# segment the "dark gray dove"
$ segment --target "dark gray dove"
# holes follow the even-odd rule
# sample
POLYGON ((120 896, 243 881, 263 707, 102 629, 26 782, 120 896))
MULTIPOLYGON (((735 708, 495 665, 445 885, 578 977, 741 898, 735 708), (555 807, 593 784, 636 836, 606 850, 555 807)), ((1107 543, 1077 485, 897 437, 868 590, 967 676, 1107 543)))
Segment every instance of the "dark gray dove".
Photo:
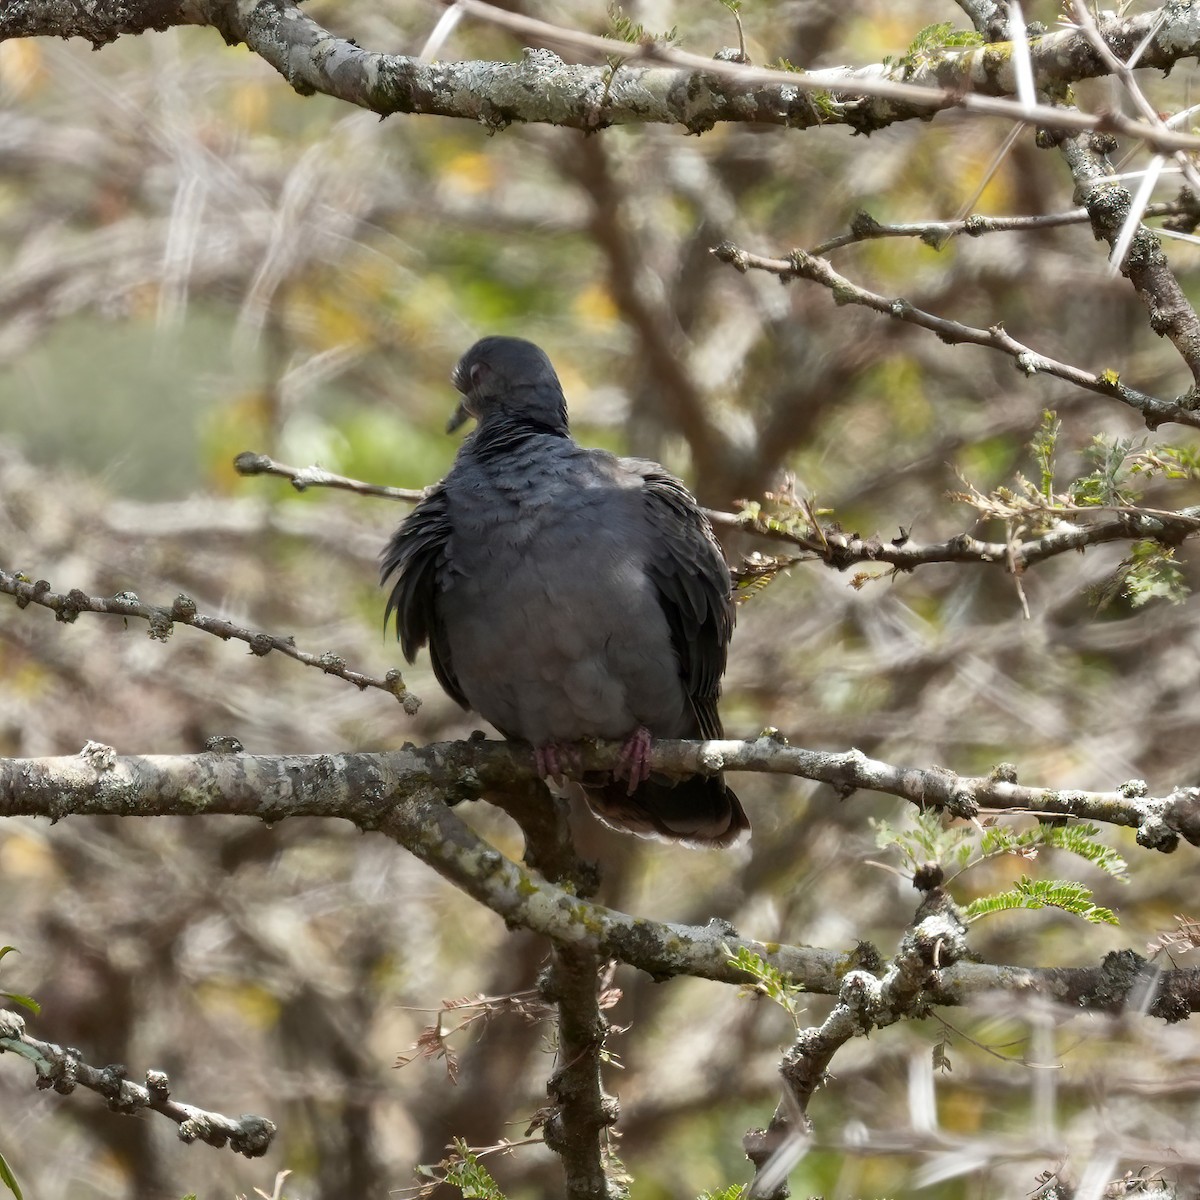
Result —
POLYGON ((719 739, 723 734, 717 706, 734 619, 730 574, 707 520, 681 482, 654 463, 581 447, 569 436, 565 397, 545 352, 523 339, 493 336, 477 342, 458 363, 451 378, 463 397, 450 428, 474 415, 479 426, 463 443, 451 470, 402 523, 383 553, 382 581, 397 576, 387 604, 408 662, 428 642, 436 679, 456 702, 481 714, 506 737, 532 743, 542 776, 556 775, 571 745, 589 737, 624 742, 619 771, 585 778, 584 791, 595 814, 611 827, 701 846, 731 847, 750 831, 739 800, 720 775, 676 780, 647 771, 650 738, 719 739))

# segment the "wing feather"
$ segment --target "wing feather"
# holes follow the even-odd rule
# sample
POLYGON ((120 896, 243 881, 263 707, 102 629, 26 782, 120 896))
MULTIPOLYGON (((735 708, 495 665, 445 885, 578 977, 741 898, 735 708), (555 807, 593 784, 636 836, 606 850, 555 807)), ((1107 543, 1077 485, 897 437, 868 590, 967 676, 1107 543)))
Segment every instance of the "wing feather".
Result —
POLYGON ((647 568, 670 628, 672 644, 701 737, 721 738, 722 726, 717 707, 734 619, 731 574, 707 519, 683 484, 654 463, 628 459, 624 465, 639 472, 643 476, 645 508, 652 536, 647 568))
POLYGON ((402 523, 387 545, 382 555, 381 586, 394 575, 398 576, 389 595, 384 618, 385 629, 394 614, 397 633, 406 661, 413 662, 419 649, 428 643, 434 673, 442 688, 465 709, 470 707, 456 676, 442 614, 441 596, 448 582, 451 528, 445 490, 440 485, 431 490, 402 523))

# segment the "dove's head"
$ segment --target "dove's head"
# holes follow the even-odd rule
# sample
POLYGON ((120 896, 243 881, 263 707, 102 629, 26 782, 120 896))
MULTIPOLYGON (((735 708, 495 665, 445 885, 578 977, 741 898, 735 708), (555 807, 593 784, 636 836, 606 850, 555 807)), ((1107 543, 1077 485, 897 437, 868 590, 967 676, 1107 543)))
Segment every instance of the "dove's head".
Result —
POLYGON ((548 357, 538 346, 524 339, 492 335, 475 343, 460 359, 451 376, 453 384, 463 397, 446 428, 451 433, 472 416, 482 423, 494 416, 536 424, 555 432, 568 432, 566 404, 558 378, 548 357))

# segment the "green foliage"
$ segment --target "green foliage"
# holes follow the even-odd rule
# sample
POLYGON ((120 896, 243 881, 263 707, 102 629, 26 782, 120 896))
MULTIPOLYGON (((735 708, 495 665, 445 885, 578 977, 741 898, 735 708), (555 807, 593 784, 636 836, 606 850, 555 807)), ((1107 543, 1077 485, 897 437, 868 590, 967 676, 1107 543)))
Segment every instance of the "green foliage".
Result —
POLYGON ((976 831, 972 826, 960 824, 948 824, 938 811, 926 811, 917 814, 910 829, 897 829, 885 821, 871 819, 876 846, 882 849, 896 848, 911 872, 929 861, 959 871, 965 869, 973 854, 976 831))
MULTIPOLYGON (((1061 850, 1085 859, 1114 879, 1127 882, 1127 864, 1121 856, 1098 840, 1100 829, 1090 824, 1057 825, 1042 823, 1023 830, 995 824, 986 828, 962 823, 950 825, 937 813, 919 813, 909 829, 899 830, 882 821, 872 821, 877 846, 898 849, 910 871, 930 861, 939 864, 947 874, 949 881, 983 862, 1009 853, 1033 860, 1043 846, 1061 850)), ((1091 904, 1091 890, 1078 882, 1059 880, 1032 881, 1024 876, 1012 891, 975 899, 963 911, 969 921, 997 911, 1056 907, 1080 916, 1093 923, 1119 923, 1111 910, 1091 904)))
MULTIPOLYGON (((638 45, 656 44, 666 46, 675 42, 678 38, 677 27, 673 26, 670 30, 660 34, 652 34, 640 23, 627 16, 619 4, 610 3, 608 10, 610 34, 615 39, 638 45)), ((601 102, 606 99, 615 74, 625 60, 615 55, 606 56, 607 66, 604 95, 601 102)))
MULTIPOLYGON (((608 12, 611 36, 617 39, 633 44, 641 44, 654 43, 664 45, 669 45, 678 39, 677 27, 673 27, 664 33, 652 34, 640 23, 627 16, 620 5, 615 3, 609 5, 608 12)), ((731 7, 730 11, 737 12, 736 8, 731 7)))
POLYGON ((1 1153, 0 1155, 0 1184, 4 1185, 17 1200, 23 1200, 23 1193, 12 1171, 1 1153))
POLYGON ((444 1183, 459 1189, 464 1200, 505 1200, 504 1195, 493 1178, 464 1140, 456 1138, 454 1142, 454 1151, 445 1165, 444 1183))
MULTIPOLYGON (((1028 533, 1045 534, 1062 527, 1065 521, 1076 521, 1083 529, 1088 511, 1109 509, 1152 524, 1174 514, 1138 507, 1143 496, 1139 484, 1156 476, 1170 481, 1200 481, 1200 447, 1166 446, 1148 449, 1144 439, 1115 439, 1097 435, 1084 453, 1092 469, 1067 484, 1065 492, 1055 490, 1056 463, 1055 456, 1061 424, 1055 413, 1047 409, 1029 447, 1037 469, 1037 484, 1018 473, 1012 487, 997 487, 986 495, 974 488, 955 497, 974 506, 983 516, 1005 522, 1010 538, 1028 533)), ((1190 594, 1186 579, 1178 565, 1174 546, 1150 537, 1132 543, 1130 553, 1108 580, 1090 591, 1094 602, 1101 611, 1120 596, 1136 609, 1157 598, 1179 603, 1190 594)), ((1184 509, 1183 517, 1194 516, 1194 511, 1184 509)))
POLYGON ((906 74, 933 63, 945 49, 961 47, 975 47, 985 45, 982 36, 974 30, 956 30, 949 21, 928 25, 919 31, 904 54, 897 61, 885 55, 883 61, 885 66, 899 66, 906 74))
POLYGON ((1153 598, 1162 598, 1177 604, 1186 600, 1190 590, 1183 574, 1176 563, 1174 549, 1151 541, 1134 543, 1130 555, 1122 565, 1125 569, 1123 588, 1133 607, 1141 607, 1153 598))
POLYGON ((1121 595, 1134 608, 1140 608, 1153 599, 1165 599, 1172 603, 1182 603, 1190 593, 1190 588, 1176 561, 1174 549, 1151 540, 1143 540, 1133 544, 1128 555, 1109 579, 1090 591, 1098 611, 1102 611, 1121 595))
POLYGON ((718 0, 729 12, 735 15, 739 15, 742 7, 743 0, 718 0))
POLYGON ((740 1200, 746 1194, 743 1185, 737 1184, 732 1184, 727 1187, 715 1192, 706 1190, 697 1200, 740 1200))
POLYGON ((1132 474, 1142 474, 1152 477, 1159 475, 1168 480, 1200 480, 1200 446, 1181 446, 1165 445, 1157 448, 1153 451, 1142 449, 1136 454, 1130 468, 1132 474))
POLYGON ((968 921, 973 921, 983 916, 1002 911, 1054 907, 1081 917, 1091 923, 1119 924, 1112 910, 1091 903, 1091 890, 1079 883, 1058 880, 1048 881, 1034 881, 1023 875, 1012 890, 978 899, 965 906, 964 915, 968 921))
POLYGON ((1096 464, 1093 471, 1070 484, 1068 495, 1071 502, 1081 506, 1122 506, 1136 503, 1141 495, 1127 486, 1131 477, 1130 460, 1133 455, 1141 452, 1144 442, 1131 439, 1110 439, 1098 434, 1084 454, 1096 464))
POLYGON ((1061 421, 1052 410, 1043 410, 1042 422, 1030 445, 1041 474, 1041 494, 1049 501, 1053 501, 1054 489, 1054 451, 1062 425, 1061 421))
MULTIPOLYGON (((803 990, 800 986, 786 980, 782 973, 746 947, 739 947, 737 953, 728 957, 728 964, 744 972, 755 980, 754 984, 743 987, 741 994, 746 995, 754 994, 766 996, 786 1011, 796 1028, 800 1029, 800 1017, 803 1011, 796 1000, 803 990)), ((731 953, 726 946, 726 954, 731 953)))
POLYGON ((1037 847, 1045 846, 1069 852, 1085 859, 1114 879, 1128 882, 1127 862, 1110 847, 1099 841, 1100 829, 1092 824, 1055 825, 1041 823, 1025 830, 1015 830, 1007 826, 995 825, 986 829, 980 843, 980 860, 1003 854, 1019 854, 1031 858, 1037 847))

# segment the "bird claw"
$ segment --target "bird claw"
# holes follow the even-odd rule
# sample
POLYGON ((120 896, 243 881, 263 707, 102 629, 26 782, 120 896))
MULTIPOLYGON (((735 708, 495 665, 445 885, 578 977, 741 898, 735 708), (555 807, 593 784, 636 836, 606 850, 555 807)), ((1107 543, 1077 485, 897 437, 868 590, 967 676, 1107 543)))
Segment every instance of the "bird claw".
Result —
POLYGON ((560 786, 565 783, 565 773, 569 770, 573 774, 579 774, 581 770, 581 761, 578 748, 568 744, 552 744, 534 747, 536 771, 541 779, 551 781, 560 786))
POLYGON ((648 729, 640 725, 624 742, 614 774, 617 778, 628 780, 628 794, 633 795, 641 784, 649 778, 650 772, 648 759, 652 744, 652 738, 648 729))

